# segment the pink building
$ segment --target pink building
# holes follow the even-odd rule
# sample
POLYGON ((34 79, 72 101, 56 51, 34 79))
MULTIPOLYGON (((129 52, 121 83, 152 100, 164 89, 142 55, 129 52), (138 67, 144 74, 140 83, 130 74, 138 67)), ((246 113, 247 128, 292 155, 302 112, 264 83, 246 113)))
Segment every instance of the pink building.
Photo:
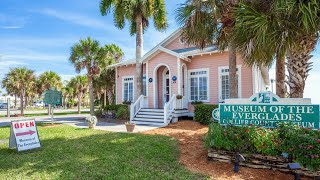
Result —
MULTIPOLYGON (((142 58, 144 76, 143 77, 143 95, 134 102, 135 90, 135 60, 125 61, 109 66, 116 69, 116 103, 120 104, 124 101, 132 101, 130 121, 139 124, 155 124, 166 125, 172 121, 174 121, 180 116, 193 116, 193 110, 192 101, 200 101, 210 104, 217 104, 229 98, 228 65, 228 51, 221 52, 214 46, 210 46, 202 50, 195 47, 188 47, 181 36, 180 30, 177 30, 160 43, 146 54, 142 58)), ((237 61, 238 89, 239 98, 249 98, 252 94, 266 89, 268 82, 268 73, 262 74, 260 69, 256 67, 250 67, 244 64, 239 55, 237 61)))

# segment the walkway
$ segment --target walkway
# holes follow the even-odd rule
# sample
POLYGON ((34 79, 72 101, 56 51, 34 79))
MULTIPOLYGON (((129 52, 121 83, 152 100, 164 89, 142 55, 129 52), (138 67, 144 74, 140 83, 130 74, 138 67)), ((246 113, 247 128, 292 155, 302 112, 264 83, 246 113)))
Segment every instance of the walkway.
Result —
MULTIPOLYGON (((87 115, 64 115, 62 116, 58 116, 54 117, 54 122, 57 123, 61 123, 69 125, 74 127, 81 128, 88 128, 87 124, 84 119, 87 115)), ((95 128, 95 129, 108 131, 115 132, 127 132, 124 124, 111 123, 105 122, 98 122, 96 127, 95 128)), ((0 126, 9 126, 11 121, 13 120, 28 119, 35 119, 37 123, 38 122, 42 122, 49 123, 51 122, 51 117, 49 116, 39 116, 35 117, 31 117, 19 118, 15 117, 9 118, 0 118, 0 126)), ((160 127, 162 126, 152 126, 140 125, 136 125, 134 132, 141 132, 155 129, 160 127)))

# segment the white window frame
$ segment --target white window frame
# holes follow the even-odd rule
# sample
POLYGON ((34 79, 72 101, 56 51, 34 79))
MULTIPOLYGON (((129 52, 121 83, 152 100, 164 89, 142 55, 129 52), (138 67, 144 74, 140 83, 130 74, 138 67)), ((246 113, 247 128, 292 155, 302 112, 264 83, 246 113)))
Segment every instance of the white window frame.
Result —
MULTIPOLYGON (((229 72, 222 72, 223 69, 229 69, 229 66, 220 66, 219 68, 218 66, 218 71, 219 87, 219 98, 218 96, 219 102, 223 102, 224 100, 222 98, 222 77, 220 76, 225 75, 229 75, 229 72)), ((238 77, 238 98, 241 98, 242 96, 242 75, 241 71, 242 65, 237 65, 236 68, 238 69, 236 73, 237 73, 238 77)))
POLYGON ((187 75, 188 81, 187 85, 188 89, 187 89, 189 98, 188 96, 189 102, 191 102, 195 100, 191 100, 191 77, 203 77, 203 75, 190 75, 190 73, 195 72, 202 71, 206 71, 207 73, 206 72, 207 82, 207 100, 197 100, 199 101, 206 102, 210 102, 210 73, 209 68, 202 68, 198 69, 195 69, 187 70, 187 75))
POLYGON ((135 95, 134 97, 135 91, 135 89, 134 76, 123 76, 122 79, 122 102, 125 101, 124 96, 124 89, 125 79, 127 78, 131 78, 133 79, 128 82, 131 82, 133 83, 133 102, 134 100, 135 95))

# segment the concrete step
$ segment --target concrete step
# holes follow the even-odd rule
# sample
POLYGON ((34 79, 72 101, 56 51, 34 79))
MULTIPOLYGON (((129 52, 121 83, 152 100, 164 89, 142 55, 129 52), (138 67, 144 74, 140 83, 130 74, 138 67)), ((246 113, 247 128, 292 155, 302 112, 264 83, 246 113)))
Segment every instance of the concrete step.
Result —
POLYGON ((132 123, 140 125, 147 125, 156 126, 163 127, 164 125, 163 121, 161 122, 157 122, 143 121, 139 121, 133 120, 132 123))

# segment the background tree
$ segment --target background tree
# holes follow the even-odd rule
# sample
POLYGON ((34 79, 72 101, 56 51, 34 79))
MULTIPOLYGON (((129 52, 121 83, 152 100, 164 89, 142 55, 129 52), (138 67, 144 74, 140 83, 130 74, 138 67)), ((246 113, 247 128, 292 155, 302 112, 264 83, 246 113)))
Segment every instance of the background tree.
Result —
POLYGON ((45 90, 49 90, 51 87, 55 87, 58 91, 59 90, 61 89, 63 84, 62 85, 61 77, 56 73, 52 71, 47 71, 43 73, 38 77, 37 82, 39 90, 39 94, 42 94, 45 90))
POLYGON ((186 42, 190 45, 195 45, 203 49, 207 46, 216 43, 221 50, 225 50, 226 45, 228 47, 229 55, 229 86, 230 98, 238 98, 238 84, 236 72, 236 46, 233 41, 232 36, 234 29, 234 24, 235 20, 232 14, 233 8, 237 5, 238 1, 236 0, 188 0, 178 8, 176 12, 176 19, 178 23, 182 29, 182 36, 186 38, 186 42))
POLYGON ((143 53, 143 34, 149 25, 149 21, 152 17, 156 29, 161 31, 167 29, 167 22, 165 6, 164 0, 134 0, 136 1, 128 0, 101 0, 100 7, 100 11, 103 16, 107 15, 111 11, 113 11, 115 26, 120 29, 123 29, 127 20, 130 25, 130 34, 132 35, 136 34, 136 64, 135 85, 135 89, 136 91, 134 99, 135 100, 142 94, 143 84, 143 72, 141 60, 143 53))
POLYGON ((35 76, 34 71, 31 70, 26 68, 13 68, 15 69, 11 69, 5 76, 3 80, 4 81, 6 81, 6 79, 11 79, 9 80, 13 82, 13 85, 20 97, 20 103, 21 115, 24 115, 24 104, 28 102, 24 102, 26 95, 30 89, 34 88, 35 86, 35 81, 36 77, 35 76))
POLYGON ((236 18, 235 39, 239 50, 248 64, 263 64, 270 65, 275 57, 276 61, 276 72, 277 94, 281 97, 285 97, 285 57, 287 54, 288 60, 287 67, 289 74, 287 82, 290 88, 290 97, 303 97, 304 85, 312 64, 308 62, 311 57, 310 53, 314 50, 318 37, 319 27, 319 4, 316 0, 306 1, 285 0, 273 1, 258 1, 246 2, 241 3, 236 9, 234 15, 236 18))
POLYGON ((85 76, 78 75, 70 80, 69 85, 71 87, 74 89, 73 93, 76 94, 76 95, 78 99, 78 114, 82 113, 81 112, 81 103, 84 96, 87 91, 88 84, 88 80, 87 76, 83 75, 85 76))
MULTIPOLYGON (((103 93, 106 99, 107 96, 108 100, 108 104, 113 104, 113 100, 115 87, 115 71, 114 69, 106 68, 102 68, 101 74, 95 78, 94 77, 95 91, 98 98, 99 100, 101 96, 103 93)), ((111 65, 118 62, 122 59, 123 55, 121 48, 114 44, 109 44, 111 45, 105 45, 103 49, 107 52, 108 56, 106 63, 107 65, 111 65)), ((102 104, 105 105, 107 104, 102 104)))
POLYGON ((18 90, 15 85, 15 83, 13 77, 9 76, 5 76, 3 80, 2 81, 2 88, 5 88, 8 94, 13 95, 15 99, 14 100, 14 107, 17 107, 17 100, 18 90))
POLYGON ((90 101, 90 115, 94 116, 94 103, 93 84, 93 80, 94 76, 96 76, 100 74, 101 68, 106 66, 106 62, 108 57, 108 53, 101 47, 100 46, 99 42, 88 37, 87 39, 81 39, 79 42, 72 46, 71 51, 71 55, 69 59, 69 60, 74 66, 76 70, 76 72, 80 73, 83 69, 87 69, 87 74, 89 91, 90 101))

